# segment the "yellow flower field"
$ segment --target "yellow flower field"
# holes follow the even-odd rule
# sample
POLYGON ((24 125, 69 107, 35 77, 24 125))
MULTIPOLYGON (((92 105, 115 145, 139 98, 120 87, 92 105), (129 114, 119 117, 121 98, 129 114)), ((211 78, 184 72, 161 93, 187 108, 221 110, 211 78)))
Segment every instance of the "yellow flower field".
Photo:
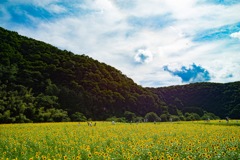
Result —
POLYGON ((117 123, 113 125, 109 122, 96 122, 96 126, 89 127, 86 122, 76 123, 53 123, 31 124, 12 124, 0 125, 0 159, 17 159, 21 160, 49 159, 85 159, 103 160, 108 159, 112 160, 131 159, 141 160, 152 159, 209 159, 240 159, 240 126, 230 126, 214 124, 209 126, 204 122, 188 122, 166 123, 141 123, 137 124, 117 123))

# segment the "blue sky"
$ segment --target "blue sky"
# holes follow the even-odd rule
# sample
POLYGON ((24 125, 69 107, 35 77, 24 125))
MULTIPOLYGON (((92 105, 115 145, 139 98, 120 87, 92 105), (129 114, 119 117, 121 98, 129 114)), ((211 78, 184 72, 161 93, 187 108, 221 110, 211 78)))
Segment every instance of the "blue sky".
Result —
POLYGON ((210 81, 211 79, 211 78, 208 71, 201 67, 202 66, 197 66, 196 64, 192 64, 187 68, 186 66, 182 66, 180 70, 171 70, 167 67, 169 66, 164 66, 164 70, 170 73, 174 76, 176 76, 180 77, 183 83, 185 82, 188 83, 203 82, 210 81))
POLYGON ((185 84, 197 82, 218 82, 223 83, 236 81, 240 80, 240 0, 186 0, 182 1, 176 0, 150 0, 146 1, 140 0, 74 0, 70 1, 66 0, 1 0, 0 5, 0 26, 10 30, 16 31, 20 34, 26 36, 49 43, 61 49, 65 49, 73 52, 77 54, 85 54, 97 60, 108 64, 122 71, 122 73, 131 78, 140 85, 150 87, 156 87, 185 84))

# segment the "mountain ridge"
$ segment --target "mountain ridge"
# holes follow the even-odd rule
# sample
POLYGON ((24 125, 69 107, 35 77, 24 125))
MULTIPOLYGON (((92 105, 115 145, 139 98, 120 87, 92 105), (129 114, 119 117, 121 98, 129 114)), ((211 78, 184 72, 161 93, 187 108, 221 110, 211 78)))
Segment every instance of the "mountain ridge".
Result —
POLYGON ((223 118, 227 117, 236 118, 240 118, 240 81, 235 81, 237 82, 222 83, 204 82, 194 83, 186 85, 180 85, 167 87, 155 88, 148 88, 156 94, 161 96, 166 104, 169 106, 175 107, 182 111, 185 108, 191 107, 200 108, 207 111, 215 114, 223 118))
MULTIPOLYGON (((222 117, 231 115, 234 110, 238 112, 239 105, 238 90, 240 84, 236 83, 228 88, 220 88, 215 90, 225 91, 232 90, 233 87, 236 91, 227 98, 227 105, 220 106, 221 113, 215 112, 220 108, 215 108, 215 110, 211 110, 212 105, 199 105, 197 102, 187 101, 184 97, 177 94, 182 92, 189 96, 189 91, 188 87, 181 86, 176 86, 156 88, 145 88, 137 84, 120 71, 111 66, 93 59, 85 55, 77 55, 71 52, 65 50, 61 50, 49 44, 20 35, 16 32, 10 31, 0 27, 0 40, 1 38, 0 53, 1 57, 0 62, 0 99, 0 123, 33 122, 60 121, 72 121, 89 119, 96 120, 105 120, 112 117, 119 118, 123 117, 123 120, 141 120, 148 115, 155 116, 155 119, 160 119, 164 121, 174 118, 179 121, 179 117, 183 117, 183 120, 192 115, 185 115, 185 110, 193 105, 204 113, 210 112, 219 114, 222 117), (228 115, 220 114, 224 111, 228 115), (175 102, 176 97, 179 104, 175 102), (182 103, 185 107, 178 105, 182 103)), ((217 94, 220 96, 228 96, 228 94, 217 94)), ((198 84, 193 84, 195 88, 199 88, 198 84)), ((201 98, 195 98, 201 102, 201 98)), ((193 93, 198 97, 198 93, 193 93)), ((200 88, 204 86, 200 85, 200 88)))

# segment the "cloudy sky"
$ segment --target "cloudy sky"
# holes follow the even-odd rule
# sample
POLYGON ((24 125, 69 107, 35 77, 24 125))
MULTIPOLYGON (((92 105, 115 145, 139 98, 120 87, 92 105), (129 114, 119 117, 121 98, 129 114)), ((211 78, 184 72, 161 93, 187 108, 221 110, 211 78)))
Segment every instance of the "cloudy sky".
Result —
POLYGON ((122 73, 133 79, 139 85, 150 87, 155 87, 185 84, 197 82, 231 82, 240 80, 240 0, 121 0, 12 0, 0 0, 0 26, 7 29, 15 31, 22 35, 26 36, 49 43, 61 49, 65 49, 73 52, 76 54, 84 54, 100 61, 108 64, 122 71, 122 73))

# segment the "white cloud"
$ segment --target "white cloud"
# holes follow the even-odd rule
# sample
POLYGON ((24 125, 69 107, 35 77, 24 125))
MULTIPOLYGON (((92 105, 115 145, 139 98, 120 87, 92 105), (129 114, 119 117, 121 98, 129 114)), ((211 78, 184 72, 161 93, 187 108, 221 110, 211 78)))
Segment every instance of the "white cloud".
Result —
POLYGON ((67 12, 67 9, 65 7, 58 5, 54 4, 50 4, 48 7, 48 9, 50 12, 57 13, 63 13, 67 12))
MULTIPOLYGON (((8 26, 24 35, 41 40, 54 45, 62 49, 66 49, 72 51, 77 54, 85 54, 115 67, 131 78, 136 82, 144 86, 152 85, 156 86, 181 84, 181 78, 171 76, 168 72, 163 71, 162 67, 165 65, 174 68, 182 66, 187 66, 193 63, 200 65, 207 69, 211 75, 212 81, 223 82, 240 79, 239 70, 240 52, 240 45, 232 45, 226 40, 221 40, 209 42, 194 41, 195 36, 204 31, 232 24, 239 23, 239 12, 240 4, 228 6, 209 4, 196 0, 186 0, 182 1, 172 0, 148 0, 150 1, 135 0, 131 1, 130 7, 125 4, 119 5, 120 1, 110 0, 95 0, 74 1, 74 13, 67 14, 69 8, 59 4, 60 0, 33 0, 35 1, 27 0, 23 1, 19 0, 10 0, 9 2, 15 4, 30 3, 44 8, 51 13, 65 13, 64 17, 57 17, 52 20, 40 19, 36 19, 37 27, 32 29, 31 27, 27 26, 19 28, 19 26, 8 26), (133 16, 145 18, 163 15, 167 15, 171 18, 171 22, 166 26, 154 30, 146 24, 147 27, 137 28, 129 24, 129 17, 133 16), (141 63, 137 66, 133 61, 141 63), (87 11, 83 15, 82 11, 87 11)), ((229 35, 233 38, 240 38, 240 32, 236 32, 229 35)), ((0 23, 5 24, 10 20, 6 18, 0 23)), ((1 9, 5 15, 9 15, 5 9, 1 9)))
POLYGON ((32 4, 36 6, 44 7, 49 6, 47 5, 54 3, 56 3, 60 0, 8 0, 10 4, 18 5, 25 4, 32 4))
POLYGON ((240 39, 240 30, 239 32, 235 32, 231 34, 230 33, 230 37, 240 39))
POLYGON ((134 57, 135 61, 141 63, 148 63, 152 61, 153 59, 153 57, 152 52, 146 49, 141 49, 137 50, 137 53, 134 57))

